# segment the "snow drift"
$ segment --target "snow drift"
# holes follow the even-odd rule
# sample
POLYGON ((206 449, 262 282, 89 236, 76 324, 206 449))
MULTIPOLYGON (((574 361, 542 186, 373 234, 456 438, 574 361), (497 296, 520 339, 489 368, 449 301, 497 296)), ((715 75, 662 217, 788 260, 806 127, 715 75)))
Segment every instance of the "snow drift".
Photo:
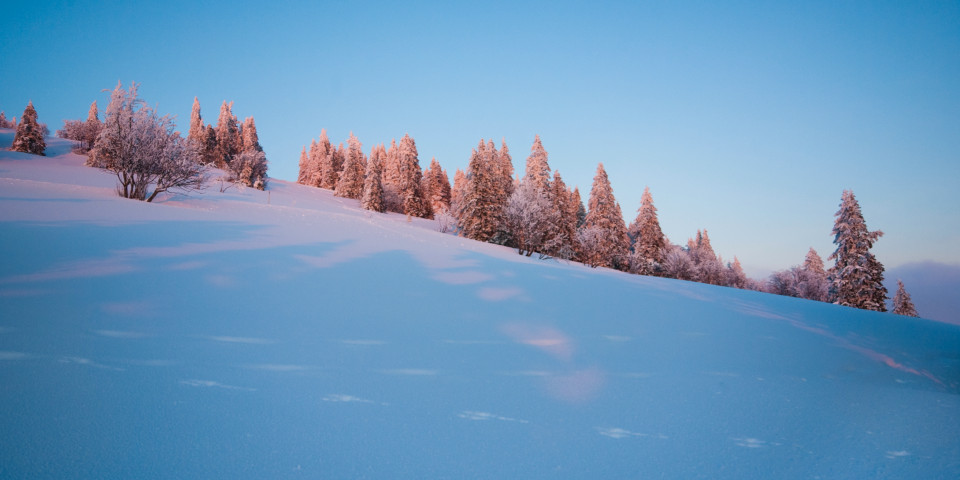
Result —
MULTIPOLYGON (((7 478, 831 478, 960 478, 960 326, 789 298, 526 258, 508 249, 436 232, 431 221, 372 213, 328 191, 272 180, 267 191, 210 188, 192 196, 167 195, 150 204, 117 198, 112 175, 85 166, 64 141, 49 139, 47 157, 0 151, 0 240, 5 256, 0 273, 0 476, 7 478)), ((0 129, 0 147, 10 144, 13 132, 0 129)))

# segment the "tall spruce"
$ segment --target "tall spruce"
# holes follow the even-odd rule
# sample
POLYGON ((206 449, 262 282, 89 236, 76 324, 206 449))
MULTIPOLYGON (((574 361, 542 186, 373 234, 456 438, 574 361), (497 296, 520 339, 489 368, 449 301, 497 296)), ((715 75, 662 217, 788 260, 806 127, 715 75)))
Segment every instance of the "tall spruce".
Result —
POLYGON ((367 165, 365 176, 361 201, 362 208, 382 213, 386 211, 386 207, 384 199, 384 193, 381 176, 382 176, 383 163, 386 156, 385 147, 381 144, 372 149, 367 165))
POLYGON ((585 246, 584 252, 585 259, 589 265, 615 268, 623 270, 628 268, 628 261, 629 240, 621 209, 615 198, 606 172, 601 162, 598 166, 589 197, 588 209, 583 227, 591 230, 592 244, 585 246))
POLYGON ((495 171, 495 166, 490 164, 490 160, 495 157, 486 152, 487 146, 483 139, 472 152, 465 178, 466 182, 458 208, 458 226, 462 235, 468 238, 483 241, 491 241, 502 228, 504 211, 499 201, 495 201, 494 197, 499 188, 495 171))
POLYGON ((513 193, 514 187, 514 168, 512 162, 512 158, 504 139, 501 140, 501 147, 497 154, 499 169, 498 174, 502 183, 501 189, 505 193, 504 197, 509 197, 509 195, 513 193))
POLYGON ((533 186, 540 192, 545 192, 549 191, 549 187, 551 172, 548 161, 548 154, 545 150, 540 139, 539 135, 536 135, 533 145, 531 147, 531 152, 526 161, 526 167, 524 181, 532 182, 533 186))
POLYGON ((451 186, 446 172, 441 167, 438 161, 433 157, 429 166, 424 175, 424 194, 430 203, 431 209, 435 214, 442 212, 448 212, 450 209, 451 195, 451 186))
MULTIPOLYGON (((298 177, 296 183, 300 184, 304 184, 307 177, 307 170, 309 165, 306 146, 304 146, 299 157, 298 166, 298 177)), ((315 144, 315 141, 312 142, 315 144)))
POLYGON ((893 313, 895 314, 913 317, 919 317, 910 295, 906 291, 902 281, 898 279, 897 281, 898 287, 893 300, 893 313))
POLYGON ((557 213, 557 223, 556 227, 557 237, 555 249, 549 253, 557 258, 571 259, 576 256, 576 229, 577 225, 576 206, 572 197, 572 192, 568 190, 559 171, 554 171, 553 180, 551 184, 552 189, 550 197, 553 201, 553 206, 557 213))
POLYGON ((321 129, 320 137, 316 141, 311 143, 311 149, 308 153, 308 162, 309 166, 307 180, 308 185, 329 189, 335 188, 338 171, 338 166, 333 154, 334 150, 325 129, 321 129))
POLYGON ((30 101, 24 111, 20 121, 16 128, 16 131, 11 150, 38 155, 45 155, 45 144, 43 128, 38 122, 37 113, 30 101))
POLYGON ((836 214, 835 224, 832 232, 835 236, 834 243, 837 247, 833 254, 827 259, 837 261, 830 271, 831 283, 831 295, 835 304, 876 311, 886 311, 887 290, 883 285, 883 266, 870 251, 874 243, 883 235, 882 231, 868 231, 859 204, 851 190, 844 190, 840 207, 836 214))
POLYGON ((356 136, 351 131, 348 141, 348 146, 345 155, 345 159, 343 169, 335 191, 336 196, 355 199, 361 199, 364 187, 364 179, 366 171, 366 160, 362 150, 362 145, 356 136))
POLYGON ((645 187, 636 219, 631 224, 628 230, 628 234, 632 241, 631 270, 636 273, 644 275, 655 275, 659 273, 662 267, 666 251, 666 241, 658 220, 657 211, 648 187, 645 187))
POLYGON ((197 97, 195 97, 193 103, 191 111, 190 124, 188 132, 187 139, 191 141, 200 148, 205 144, 205 129, 201 114, 201 108, 197 97))
POLYGON ((421 187, 422 172, 414 139, 406 133, 400 143, 398 150, 398 157, 400 172, 399 192, 403 207, 403 213, 409 216, 428 218, 432 218, 430 206, 424 199, 421 187))
POLYGON ((233 101, 228 104, 225 100, 221 106, 217 125, 215 129, 216 133, 217 151, 216 159, 214 163, 217 168, 225 168, 240 151, 239 136, 239 129, 236 116, 233 115, 232 110, 233 101))

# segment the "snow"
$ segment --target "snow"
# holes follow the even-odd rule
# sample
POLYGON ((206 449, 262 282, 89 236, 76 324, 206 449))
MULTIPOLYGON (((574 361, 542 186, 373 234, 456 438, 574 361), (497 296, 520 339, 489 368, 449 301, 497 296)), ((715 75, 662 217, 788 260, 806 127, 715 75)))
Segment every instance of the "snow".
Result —
MULTIPOLYGON (((213 187, 192 196, 165 195, 151 204, 118 198, 111 174, 84 166, 65 141, 50 138, 47 158, 0 151, 0 244, 5 252, 0 277, 0 478, 960 478, 960 326, 681 281, 636 276, 569 263, 523 258, 510 249, 438 233, 434 222, 368 212, 328 191, 272 180, 266 192, 213 187)), ((0 147, 10 145, 13 131, 0 129, 0 147)))

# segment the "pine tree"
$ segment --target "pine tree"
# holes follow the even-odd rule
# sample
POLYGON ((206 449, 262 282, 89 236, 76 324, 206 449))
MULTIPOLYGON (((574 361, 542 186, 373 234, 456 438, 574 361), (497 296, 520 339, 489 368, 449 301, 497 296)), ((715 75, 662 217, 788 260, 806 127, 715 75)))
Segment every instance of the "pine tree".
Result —
POLYGON ((205 165, 216 164, 217 160, 219 157, 219 149, 216 134, 216 130, 210 125, 205 126, 205 139, 203 148, 201 152, 201 163, 205 165))
POLYGON ((723 285, 740 289, 746 289, 748 282, 748 280, 737 257, 735 255, 732 264, 728 264, 724 272, 725 279, 723 285))
POLYGON ((364 178, 366 170, 366 160, 362 150, 362 145, 356 136, 351 132, 348 140, 348 144, 343 169, 335 191, 336 196, 355 199, 359 199, 363 196, 364 182, 364 178))
POLYGON ((836 304, 877 311, 886 311, 887 290, 883 285, 883 266, 870 251, 875 241, 883 235, 882 231, 872 231, 868 230, 859 205, 852 191, 844 190, 840 207, 836 215, 835 224, 832 232, 835 236, 834 243, 838 247, 828 259, 837 261, 830 271, 831 281, 831 294, 836 304))
POLYGON ((239 129, 236 118, 232 113, 232 109, 233 101, 228 104, 225 100, 221 107, 216 130, 217 155, 214 163, 217 168, 226 168, 235 156, 239 153, 240 145, 238 141, 239 135, 239 129))
POLYGON ((551 172, 548 162, 548 155, 541 142, 539 135, 536 135, 534 142, 531 148, 531 152, 527 159, 524 180, 532 182, 535 188, 539 191, 544 192, 549 191, 549 187, 551 172))
POLYGON ((451 194, 451 188, 447 174, 440 166, 436 159, 432 158, 429 168, 425 171, 423 192, 431 206, 431 210, 436 214, 450 210, 451 194))
POLYGON ((910 295, 906 291, 902 281, 898 279, 898 287, 893 300, 893 313, 895 314, 913 317, 919 317, 910 295))
MULTIPOLYGON (((321 182, 320 187, 326 189, 335 190, 340 178, 340 174, 344 161, 343 145, 341 144, 335 148, 331 145, 327 154, 323 158, 321 172, 321 182)), ((323 153, 323 136, 318 144, 318 155, 323 153)))
POLYGON ((496 166, 489 164, 492 157, 487 151, 485 141, 481 140, 477 148, 473 150, 466 175, 464 189, 458 205, 458 224, 461 234, 468 238, 486 242, 494 239, 495 235, 502 230, 504 212, 499 203, 494 201, 494 196, 498 190, 497 177, 494 170, 496 166))
POLYGON ((85 136, 84 140, 86 149, 88 150, 92 148, 101 130, 103 125, 99 119, 99 115, 97 102, 93 101, 88 111, 88 115, 84 129, 85 136))
POLYGON ((381 179, 384 160, 386 156, 386 151, 382 144, 372 149, 369 161, 367 163, 361 203, 362 208, 382 213, 386 211, 386 206, 384 200, 384 192, 381 179))
POLYGON ((4 112, 0 111, 0 128, 15 128, 15 124, 11 121, 7 119, 4 112))
POLYGON ((334 156, 334 149, 330 142, 325 129, 322 129, 318 140, 311 143, 311 149, 308 153, 308 162, 309 166, 307 180, 308 185, 329 189, 335 189, 338 172, 337 160, 334 156))
POLYGON ((500 169, 498 173, 502 184, 501 189, 506 197, 513 193, 514 187, 514 169, 512 163, 512 159, 504 138, 501 142, 501 147, 497 155, 500 169))
POLYGON ((400 169, 400 180, 398 192, 402 202, 404 214, 415 217, 432 218, 432 214, 428 203, 424 200, 421 188, 422 171, 418 159, 418 154, 414 140, 406 133, 400 143, 398 151, 398 158, 400 169))
POLYGON ((554 171, 551 196, 554 207, 558 215, 558 220, 556 228, 558 234, 557 247, 551 254, 559 258, 570 259, 575 258, 577 251, 576 246, 577 208, 572 197, 572 192, 568 190, 559 171, 554 171))
MULTIPOLYGON (((304 146, 300 155, 298 165, 298 177, 296 183, 301 184, 306 184, 307 172, 309 166, 307 153, 306 146, 304 146)), ((313 141, 314 146, 316 141, 313 141)))
POLYGON ((624 269, 628 267, 627 257, 629 246, 629 241, 620 206, 616 201, 606 172, 600 162, 595 176, 590 194, 584 228, 589 229, 587 238, 595 245, 584 245, 584 252, 585 260, 589 265, 624 269))
POLYGON ((796 271, 796 288, 798 296, 802 298, 819 301, 828 301, 830 286, 824 266, 824 262, 815 250, 811 247, 808 252, 802 265, 796 271))
POLYGON ((458 168, 455 172, 454 177, 454 181, 451 190, 451 204, 450 213, 456 218, 460 217, 461 206, 466 193, 468 180, 467 181, 466 173, 458 168))
POLYGON ((187 138, 200 147, 204 145, 206 141, 204 124, 202 118, 200 105, 197 97, 195 97, 192 107, 190 120, 190 124, 187 138))
POLYGON ((263 152, 263 149, 259 142, 255 121, 253 117, 247 117, 243 123, 242 134, 242 142, 240 151, 254 151, 263 152))
POLYGON ((666 246, 666 241, 660 226, 657 214, 657 210, 653 203, 652 195, 650 194, 649 187, 645 187, 641 200, 641 204, 636 218, 627 231, 633 243, 632 247, 631 266, 632 271, 644 275, 657 275, 664 261, 666 246))
POLYGON ((578 187, 574 187, 571 198, 576 208, 577 228, 582 228, 585 222, 587 213, 586 208, 582 200, 578 187))
POLYGON ((42 127, 38 122, 36 110, 30 101, 24 111, 19 124, 17 125, 14 140, 11 149, 12 151, 23 152, 38 155, 44 155, 45 147, 45 141, 42 127))

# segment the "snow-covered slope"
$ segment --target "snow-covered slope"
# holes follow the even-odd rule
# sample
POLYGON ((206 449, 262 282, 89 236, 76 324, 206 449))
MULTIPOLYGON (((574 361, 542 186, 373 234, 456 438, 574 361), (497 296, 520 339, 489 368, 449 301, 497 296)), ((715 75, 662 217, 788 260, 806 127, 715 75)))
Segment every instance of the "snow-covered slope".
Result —
MULTIPOLYGON (((49 158, 0 151, 0 364, 0 478, 959 478, 960 470, 960 327, 788 298, 525 258, 510 250, 436 232, 433 222, 368 212, 325 191, 273 180, 268 192, 213 187, 191 197, 167 197, 154 204, 120 199, 110 174, 86 167, 64 142, 50 138, 49 158)), ((0 146, 9 145, 13 132, 0 129, 0 146)))

